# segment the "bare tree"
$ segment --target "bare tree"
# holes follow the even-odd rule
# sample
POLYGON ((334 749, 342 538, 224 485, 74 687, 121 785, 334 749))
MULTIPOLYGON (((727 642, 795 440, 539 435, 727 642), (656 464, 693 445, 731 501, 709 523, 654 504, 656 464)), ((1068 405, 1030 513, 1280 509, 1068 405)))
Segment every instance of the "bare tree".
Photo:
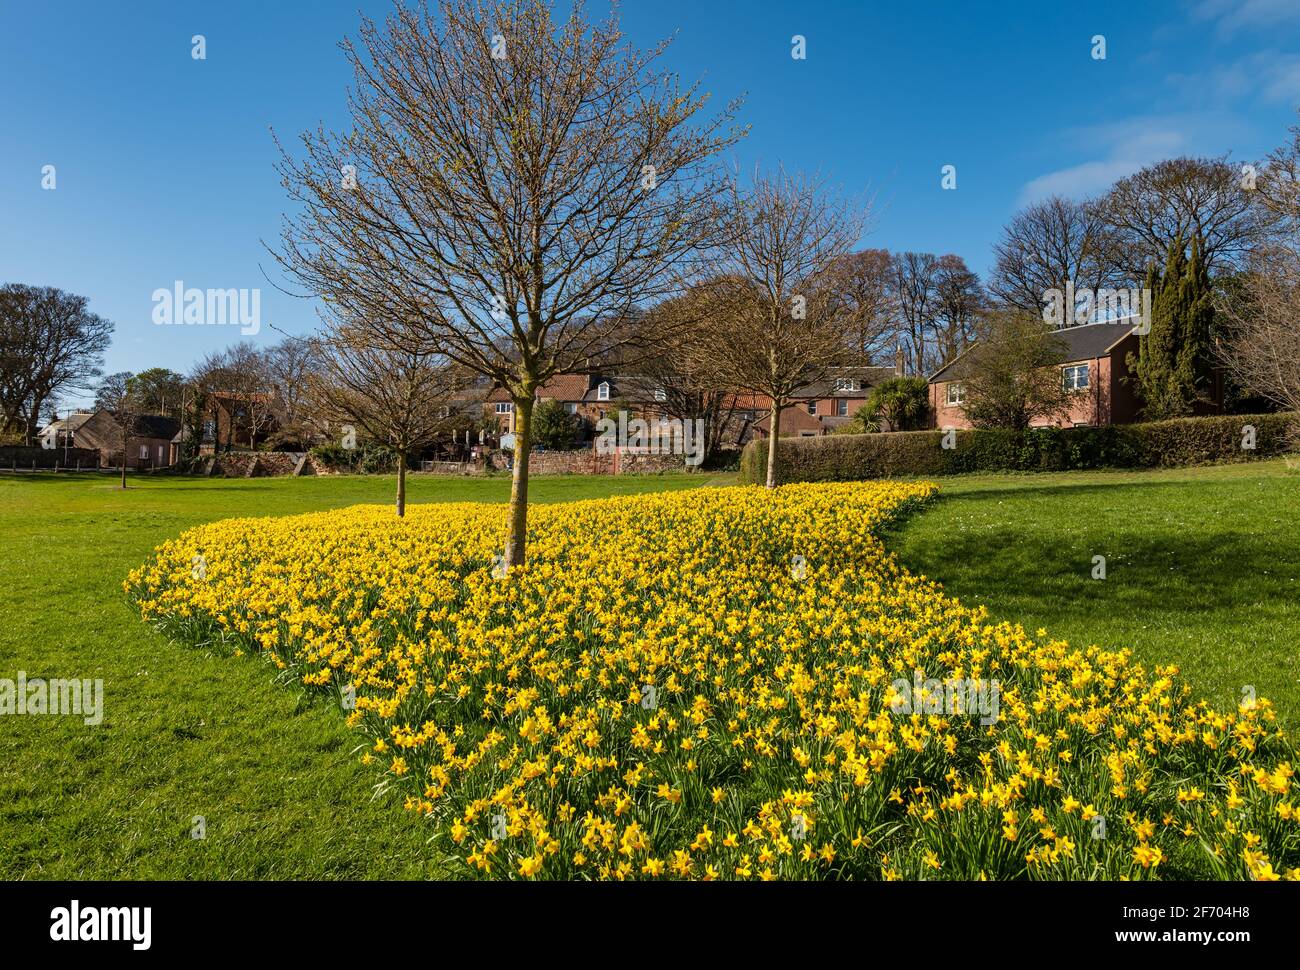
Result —
MULTIPOLYGON (((271 378, 266 355, 249 341, 243 341, 209 354, 197 361, 191 373, 191 381, 215 411, 218 402, 229 411, 225 447, 228 451, 235 445, 239 427, 243 427, 248 435, 250 449, 256 445, 258 438, 274 425, 279 407, 276 389, 271 378)), ((219 438, 220 426, 214 431, 219 438)), ((220 448, 221 442, 216 440, 215 445, 220 448)))
POLYGON ((793 402, 795 392, 811 383, 827 379, 832 368, 860 361, 852 320, 856 307, 843 301, 834 273, 863 231, 867 216, 866 208, 849 205, 829 192, 820 179, 781 171, 771 176, 755 175, 752 186, 743 190, 737 179, 732 182, 721 276, 696 290, 695 298, 707 324, 697 329, 691 352, 695 361, 717 384, 770 398, 767 486, 774 487, 782 410, 793 402))
POLYGON ((678 292, 694 273, 715 223, 710 214, 723 183, 708 167, 714 156, 744 133, 731 125, 734 104, 712 120, 699 121, 708 96, 655 66, 665 44, 643 53, 626 43, 615 18, 588 24, 581 0, 559 24, 543 0, 447 0, 436 7, 398 8, 381 28, 368 19, 361 26, 361 45, 343 44, 355 74, 348 133, 306 132, 301 159, 285 155, 280 168, 287 191, 303 208, 286 222, 280 261, 301 284, 353 318, 386 329, 395 340, 434 343, 453 360, 505 387, 516 410, 516 450, 506 551, 507 567, 525 562, 531 414, 539 385, 555 374, 582 370, 596 352, 617 349, 620 322, 636 305, 678 292))
POLYGON ((277 430, 274 438, 280 442, 291 441, 298 444, 305 444, 315 437, 317 431, 310 423, 311 412, 304 407, 310 379, 318 365, 313 351, 314 345, 310 339, 290 336, 270 347, 263 353, 264 369, 275 402, 277 430))
POLYGON ((120 372, 105 377, 96 389, 95 404, 110 415, 121 446, 121 473, 120 488, 127 489, 126 465, 131 443, 136 434, 136 424, 143 411, 139 384, 131 372, 120 372))
POLYGON ((937 355, 931 341, 937 294, 938 258, 928 253, 906 252, 894 255, 892 285, 897 321, 897 332, 900 345, 905 343, 911 355, 913 374, 923 375, 929 372, 936 363, 937 355))
POLYGON ((354 424, 362 433, 390 447, 397 457, 396 515, 402 518, 406 510, 406 467, 413 452, 454 427, 457 396, 470 385, 473 376, 438 353, 391 342, 366 324, 337 322, 312 342, 312 356, 320 365, 308 376, 308 393, 314 408, 324 419, 354 424))
POLYGON ((1281 229, 1293 236, 1300 231, 1300 123, 1289 128, 1290 140, 1271 152, 1267 157, 1256 181, 1256 202, 1267 211, 1279 218, 1281 229))
POLYGON ((32 444, 41 415, 58 394, 89 390, 94 379, 100 377, 104 354, 110 342, 114 324, 87 309, 88 299, 53 288, 10 284, 0 287, 0 432, 15 433, 21 425, 24 444, 32 444))
POLYGON ((639 360, 626 370, 639 387, 642 399, 653 399, 655 409, 666 417, 684 421, 698 419, 704 422, 705 461, 716 455, 726 441, 729 431, 736 430, 736 395, 713 379, 712 369, 699 360, 693 349, 704 336, 702 330, 712 325, 708 312, 710 304, 693 291, 652 308, 640 324, 646 331, 642 344, 660 347, 658 353, 639 360), (661 337, 657 329, 670 338, 661 337))
POLYGON ((1203 239, 1203 257, 1212 275, 1242 266, 1254 248, 1268 241, 1277 223, 1267 209, 1254 204, 1256 193, 1249 190, 1242 171, 1222 158, 1180 158, 1160 161, 1118 181, 1095 205, 1096 216, 1114 237, 1114 243, 1106 246, 1114 268, 1129 285, 1139 285, 1150 265, 1162 265, 1174 240, 1203 239))
POLYGON ((949 361, 965 350, 975 338, 978 325, 986 305, 986 295, 977 275, 970 271, 961 257, 949 254, 939 257, 935 266, 933 317, 933 343, 940 363, 949 361))
POLYGON ((1094 205, 1055 196, 1029 206, 1016 214, 1004 229, 1002 237, 994 246, 995 264, 989 283, 989 293, 1004 305, 1039 314, 1044 309, 1044 294, 1054 289, 1064 293, 1071 282, 1078 289, 1087 288, 1097 290, 1115 285, 1117 276, 1108 247, 1111 238, 1094 205))
POLYGON ((852 253, 838 260, 826 284, 836 291, 836 298, 850 315, 849 325, 853 328, 857 349, 865 362, 879 361, 892 352, 896 339, 896 321, 897 303, 893 287, 893 257, 886 249, 867 249, 852 253))

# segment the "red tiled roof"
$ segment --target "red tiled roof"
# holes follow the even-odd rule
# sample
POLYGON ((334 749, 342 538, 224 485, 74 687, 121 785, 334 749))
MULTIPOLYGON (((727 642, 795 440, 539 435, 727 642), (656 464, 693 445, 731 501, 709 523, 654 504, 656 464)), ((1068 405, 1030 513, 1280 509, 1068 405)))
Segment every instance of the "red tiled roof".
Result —
MULTIPOLYGON (((539 400, 549 398, 565 403, 583 401, 592 379, 589 375, 577 374, 562 374, 553 377, 542 384, 535 395, 539 400)), ((511 400, 510 396, 502 387, 495 387, 486 399, 488 403, 502 402, 511 400)))

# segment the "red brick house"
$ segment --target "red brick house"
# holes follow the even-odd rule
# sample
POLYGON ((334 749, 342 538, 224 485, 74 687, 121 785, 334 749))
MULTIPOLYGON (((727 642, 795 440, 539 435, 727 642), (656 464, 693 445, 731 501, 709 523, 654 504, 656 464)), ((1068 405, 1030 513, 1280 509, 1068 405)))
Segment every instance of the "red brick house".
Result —
MULTIPOLYGON (((874 386, 901 373, 897 365, 837 368, 824 380, 811 384, 795 393, 796 402, 782 411, 780 430, 781 435, 807 437, 825 435, 851 420, 859 409, 865 405, 874 386)), ((753 430, 757 437, 769 436, 771 398, 754 394, 746 399, 746 409, 756 411, 753 430)))
MULTIPOLYGON (((1134 332, 1137 324, 1128 321, 1116 323, 1096 323, 1056 330, 1064 345, 1057 368, 1066 387, 1075 391, 1072 407, 1067 415, 1032 420, 1031 427, 1058 426, 1105 425, 1133 422, 1139 418, 1140 402, 1126 378, 1130 375, 1126 355, 1138 353, 1138 337, 1134 332)), ((969 377, 969 348, 928 379, 932 427, 962 429, 972 427, 963 410, 964 394, 963 378, 969 377)))
MULTIPOLYGON (((543 383, 536 393, 536 401, 554 400, 564 405, 566 410, 591 428, 600 420, 621 407, 626 407, 641 417, 648 418, 657 413, 654 404, 661 394, 638 379, 598 373, 558 375, 543 383)), ((497 420, 502 434, 512 434, 515 429, 514 407, 507 392, 498 386, 487 395, 484 405, 485 410, 497 420)))
MULTIPOLYGON (((810 384, 796 393, 796 403, 783 411, 781 435, 823 435, 849 420, 866 401, 874 385, 898 372, 896 366, 839 368, 825 380, 810 384)), ((662 412, 655 404, 667 395, 642 378, 603 373, 587 375, 558 375, 545 382, 536 393, 537 401, 555 399, 590 428, 622 406, 627 408, 637 417, 651 420, 662 412)), ((726 447, 744 445, 753 435, 766 436, 771 403, 766 395, 737 393, 730 401, 732 412, 730 426, 724 435, 726 447)), ((484 406, 488 414, 496 418, 503 434, 514 433, 514 408, 506 391, 498 386, 488 394, 484 406)))

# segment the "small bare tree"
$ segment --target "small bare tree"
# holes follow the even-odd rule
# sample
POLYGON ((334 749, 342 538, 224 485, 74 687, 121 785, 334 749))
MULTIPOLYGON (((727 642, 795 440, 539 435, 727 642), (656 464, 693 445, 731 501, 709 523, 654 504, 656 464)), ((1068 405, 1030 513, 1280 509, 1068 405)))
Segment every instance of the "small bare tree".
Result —
POLYGON ((544 0, 446 0, 435 7, 399 7, 381 27, 365 19, 359 45, 343 44, 355 75, 349 132, 339 135, 320 130, 304 134, 302 158, 284 157, 280 170, 287 190, 302 208, 287 220, 279 260, 294 279, 352 319, 374 321, 399 343, 436 345, 452 360, 505 387, 516 411, 516 448, 506 550, 507 568, 525 562, 531 417, 538 388, 553 375, 588 369, 597 353, 620 355, 624 319, 639 305, 679 292, 700 267, 698 261, 717 225, 712 213, 725 181, 712 171, 712 158, 744 133, 732 124, 734 104, 710 120, 700 120, 708 96, 655 66, 664 44, 644 53, 625 43, 615 18, 588 24, 581 0, 559 24, 544 0))
POLYGON ((691 351, 697 364, 721 386, 770 398, 767 486, 774 487, 782 412, 802 387, 828 378, 833 368, 862 360, 854 320, 856 305, 845 300, 835 273, 865 228, 867 209, 846 203, 826 189, 821 179, 780 170, 770 177, 756 173, 751 187, 742 188, 738 180, 732 180, 721 266, 724 274, 697 289, 696 305, 706 325, 697 328, 691 351))
POLYGON ((471 384, 468 374, 441 354, 394 343, 368 325, 336 323, 312 341, 312 356, 317 364, 308 377, 308 396, 322 419, 350 423, 371 438, 388 446, 397 456, 396 515, 404 516, 406 504, 406 469, 412 452, 452 429, 460 394, 471 384))
POLYGON ((131 443, 136 435, 136 426, 142 412, 140 390, 134 375, 129 372, 120 372, 106 376, 96 389, 95 404, 110 415, 121 449, 121 469, 120 488, 127 489, 126 465, 131 443))

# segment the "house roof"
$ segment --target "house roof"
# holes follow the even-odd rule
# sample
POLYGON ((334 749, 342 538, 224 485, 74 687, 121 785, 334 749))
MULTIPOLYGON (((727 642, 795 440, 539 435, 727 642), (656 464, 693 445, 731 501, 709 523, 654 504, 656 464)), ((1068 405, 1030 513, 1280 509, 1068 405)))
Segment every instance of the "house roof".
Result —
POLYGON ((795 392, 794 397, 801 399, 816 399, 840 397, 860 397, 873 386, 896 375, 894 366, 840 367, 832 370, 826 379, 811 383, 795 392), (857 390, 837 389, 837 381, 846 378, 858 382, 859 386, 857 390))
MULTIPOLYGON (((137 415, 134 424, 133 437, 160 438, 172 441, 181 427, 181 422, 173 418, 161 415, 137 415)), ((109 415, 115 418, 114 412, 108 411, 109 415)))
POLYGON ((74 432, 93 416, 93 412, 74 412, 66 417, 52 422, 41 431, 42 435, 51 432, 60 432, 66 430, 74 432))
MULTIPOLYGON (((552 399, 564 403, 600 402, 605 403, 621 398, 637 400, 649 396, 646 386, 636 378, 625 378, 602 374, 563 374, 554 376, 539 387, 536 393, 537 400, 552 399), (599 388, 602 383, 610 384, 608 397, 603 399, 599 395, 599 388)), ((502 387, 496 387, 487 395, 486 402, 491 403, 510 401, 510 396, 502 387)))
MULTIPOLYGON (((1097 323, 1059 329, 1053 332, 1064 343, 1060 353, 1056 355, 1057 363, 1094 359, 1107 355, 1118 342, 1131 334, 1138 325, 1130 321, 1114 323, 1097 323)), ((930 377, 931 383, 959 380, 969 375, 969 367, 963 363, 974 343, 930 377)))

